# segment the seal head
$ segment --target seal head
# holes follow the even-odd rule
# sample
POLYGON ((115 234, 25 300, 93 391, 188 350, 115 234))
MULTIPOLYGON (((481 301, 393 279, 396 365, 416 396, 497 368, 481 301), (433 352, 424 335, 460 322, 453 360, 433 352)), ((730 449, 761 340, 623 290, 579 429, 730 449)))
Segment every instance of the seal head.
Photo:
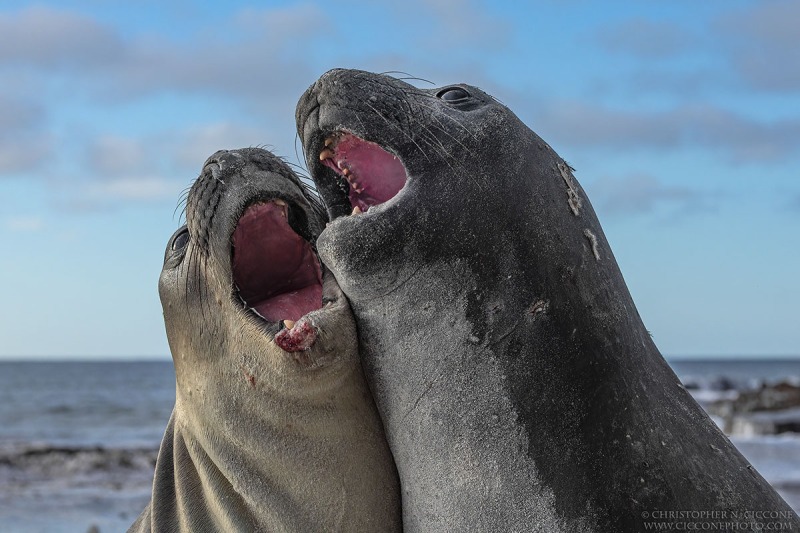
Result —
POLYGON ((768 509, 791 514, 789 507, 747 462, 683 388, 654 345, 637 312, 590 202, 566 162, 507 108, 479 89, 465 84, 423 90, 389 77, 360 71, 336 70, 324 74, 299 100, 296 117, 309 168, 333 220, 317 240, 321 259, 334 273, 355 312, 365 370, 385 426, 403 487, 404 527, 410 531, 642 531, 644 515, 654 510, 694 509, 732 511, 768 509))

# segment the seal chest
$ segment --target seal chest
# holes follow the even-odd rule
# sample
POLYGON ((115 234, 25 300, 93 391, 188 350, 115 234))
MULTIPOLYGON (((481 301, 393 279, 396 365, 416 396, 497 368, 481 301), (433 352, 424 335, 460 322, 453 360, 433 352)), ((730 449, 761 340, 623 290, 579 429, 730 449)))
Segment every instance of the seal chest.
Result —
POLYGON ((159 284, 167 334, 176 370, 176 404, 159 452, 151 501, 130 531, 400 531, 399 488, 395 469, 379 419, 360 367, 354 321, 348 304, 331 273, 325 270, 315 255, 314 243, 326 220, 315 196, 279 158, 262 149, 219 151, 209 159, 188 194, 185 225, 169 240, 159 284))
POLYGON ((750 466, 682 387, 645 330, 590 203, 567 164, 509 110, 475 86, 455 85, 438 89, 418 89, 399 80, 362 71, 336 70, 326 73, 300 98, 295 115, 310 171, 333 220, 318 238, 319 255, 336 276, 356 315, 362 358, 398 469, 403 493, 403 528, 409 531, 594 531, 636 532, 644 530, 643 512, 667 509, 737 510, 768 509, 792 515, 788 506, 750 466))

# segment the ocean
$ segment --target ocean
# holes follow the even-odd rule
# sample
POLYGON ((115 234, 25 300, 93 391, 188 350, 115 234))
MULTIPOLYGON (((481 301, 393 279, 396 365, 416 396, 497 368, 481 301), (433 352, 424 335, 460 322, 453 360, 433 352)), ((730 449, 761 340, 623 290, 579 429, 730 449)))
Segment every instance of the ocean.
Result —
MULTIPOLYGON (((171 362, 0 362, 0 532, 23 533, 44 532, 49 533, 124 532, 148 502, 156 453, 174 403, 174 372, 171 362)), ((670 361, 673 367, 686 386, 703 405, 741 390, 756 388, 763 382, 774 383, 785 379, 800 385, 800 364, 799 360, 754 360, 670 361)), ((761 473, 796 510, 800 510, 800 433, 787 432, 775 435, 732 436, 732 441, 761 473)))
POLYGON ((85 533, 93 526, 102 533, 125 532, 149 500, 156 453, 174 403, 175 386, 172 362, 0 362, 0 532, 85 533))

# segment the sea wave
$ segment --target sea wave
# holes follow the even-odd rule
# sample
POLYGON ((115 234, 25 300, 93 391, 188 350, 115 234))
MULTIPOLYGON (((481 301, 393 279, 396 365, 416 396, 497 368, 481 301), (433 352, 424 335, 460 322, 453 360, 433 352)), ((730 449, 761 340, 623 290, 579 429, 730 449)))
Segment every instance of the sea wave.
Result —
POLYGON ((0 485, 0 494, 17 494, 21 491, 32 490, 39 492, 83 487, 87 486, 121 488, 137 488, 150 486, 158 450, 151 448, 108 448, 100 446, 84 447, 73 447, 55 446, 44 443, 6 443, 0 447, 0 478, 5 482, 0 485))

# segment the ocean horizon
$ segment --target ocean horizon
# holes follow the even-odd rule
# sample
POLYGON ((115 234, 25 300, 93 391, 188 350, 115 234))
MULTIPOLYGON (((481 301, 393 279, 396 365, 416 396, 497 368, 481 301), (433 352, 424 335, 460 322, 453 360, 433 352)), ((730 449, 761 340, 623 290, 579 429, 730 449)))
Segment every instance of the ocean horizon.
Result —
MULTIPOLYGON (((86 532, 93 528, 102 533, 126 530, 149 500, 155 457, 175 400, 175 380, 172 359, 60 359, 0 360, 0 523, 3 531, 26 533, 86 532)), ((704 408, 748 390, 763 389, 766 385, 785 382, 800 388, 800 357, 676 358, 667 359, 684 385, 704 408)), ((730 435, 731 441, 796 510, 800 510, 800 432, 757 433, 730 435)))

